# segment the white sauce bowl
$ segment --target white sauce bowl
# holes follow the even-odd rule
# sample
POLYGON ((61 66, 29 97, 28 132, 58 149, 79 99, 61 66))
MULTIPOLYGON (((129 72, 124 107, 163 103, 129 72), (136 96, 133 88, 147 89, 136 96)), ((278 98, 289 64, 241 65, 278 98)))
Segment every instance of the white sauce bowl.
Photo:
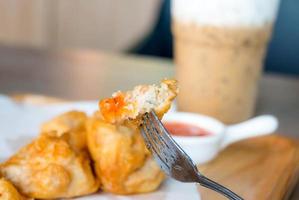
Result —
POLYGON ((218 154, 220 150, 232 143, 243 139, 270 134, 276 130, 278 126, 278 120, 273 116, 269 115, 265 115, 256 117, 244 122, 234 125, 227 126, 222 123, 214 118, 199 114, 183 112, 168 112, 163 118, 162 122, 179 122, 194 125, 204 129, 212 134, 203 136, 172 136, 174 139, 183 149, 191 158, 196 164, 202 164, 207 162, 213 159, 218 154))

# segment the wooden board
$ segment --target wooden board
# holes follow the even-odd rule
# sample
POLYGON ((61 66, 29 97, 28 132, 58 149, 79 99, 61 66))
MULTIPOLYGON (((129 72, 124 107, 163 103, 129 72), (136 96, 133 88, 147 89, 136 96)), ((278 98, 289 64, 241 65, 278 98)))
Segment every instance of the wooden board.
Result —
MULTIPOLYGON (((234 144, 228 147, 220 153, 218 157, 209 163, 198 167, 200 172, 212 179, 228 187, 240 195, 247 200, 284 200, 288 198, 294 186, 298 179, 299 173, 299 146, 297 142, 291 139, 277 135, 268 136, 248 139, 234 144)), ((44 104, 61 102, 63 100, 39 95, 21 94, 12 96, 16 101, 37 104, 44 104)), ((202 200, 225 200, 225 198, 210 190, 200 187, 199 189, 201 193, 202 200)))
MULTIPOLYGON (((199 167, 200 172, 212 179, 228 187, 240 195, 247 200, 278 200, 287 199, 295 184, 298 178, 298 169, 299 164, 298 143, 290 139, 276 135, 268 136, 245 140, 234 144, 225 149, 217 158, 209 163, 199 167)), ((214 192, 200 187, 203 200, 215 200, 226 199, 214 192)))

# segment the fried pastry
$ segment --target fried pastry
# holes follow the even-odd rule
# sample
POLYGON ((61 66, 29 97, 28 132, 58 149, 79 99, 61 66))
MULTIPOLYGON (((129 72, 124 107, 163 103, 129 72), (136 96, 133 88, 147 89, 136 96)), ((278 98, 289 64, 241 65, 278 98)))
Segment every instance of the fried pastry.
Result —
POLYGON ((89 121, 88 126, 89 127, 88 134, 88 144, 91 155, 95 162, 95 167, 96 173, 101 181, 103 190, 114 193, 121 194, 128 194, 149 192, 155 190, 160 184, 165 177, 150 155, 145 146, 141 135, 135 124, 113 125, 95 117, 89 121))
POLYGON ((65 139, 73 148, 74 149, 78 151, 83 150, 87 148, 86 140, 86 136, 85 123, 88 117, 87 116, 84 112, 76 111, 69 111, 58 116, 49 121, 44 123, 41 127, 41 133, 44 134, 51 136, 59 137, 65 139))
POLYGON ((135 87, 132 91, 126 92, 118 92, 111 98, 100 101, 100 111, 95 114, 87 123, 87 141, 88 147, 95 164, 96 173, 101 182, 103 190, 114 193, 121 194, 129 194, 150 192, 158 188, 161 183, 164 179, 163 173, 153 159, 146 147, 140 133, 138 124, 136 121, 140 115, 153 109, 161 117, 170 107, 171 102, 175 97, 177 92, 176 81, 172 80, 164 80, 159 86, 151 85, 144 85, 135 87))
POLYGON ((98 190, 100 184, 96 177, 94 176, 89 157, 86 147, 85 138, 86 134, 84 126, 87 116, 83 113, 73 111, 62 115, 43 125, 42 129, 43 133, 31 143, 23 148, 0 166, 0 171, 6 179, 10 181, 18 188, 21 193, 33 198, 43 199, 66 198, 80 196, 92 193, 98 190))
POLYGON ((20 194, 14 186, 8 181, 3 178, 0 178, 0 199, 3 200, 24 200, 28 199, 26 198, 20 194))

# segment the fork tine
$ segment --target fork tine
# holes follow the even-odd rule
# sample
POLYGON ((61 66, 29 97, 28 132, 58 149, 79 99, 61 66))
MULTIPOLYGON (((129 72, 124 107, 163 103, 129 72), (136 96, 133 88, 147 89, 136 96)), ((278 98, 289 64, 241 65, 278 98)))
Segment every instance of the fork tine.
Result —
POLYGON ((153 135, 156 139, 158 139, 163 146, 164 147, 170 149, 168 150, 172 150, 174 149, 169 146, 172 146, 172 143, 168 143, 170 142, 168 141, 170 138, 164 136, 167 136, 164 132, 159 129, 159 124, 157 124, 155 119, 152 119, 152 117, 150 114, 149 118, 150 124, 149 124, 152 128, 153 129, 154 129, 157 134, 153 135))
POLYGON ((148 136, 147 135, 147 131, 145 126, 143 124, 141 127, 141 132, 145 141, 145 144, 147 148, 151 151, 152 151, 152 146, 148 136))
MULTIPOLYGON (((151 120, 149 120, 149 124, 146 125, 149 130, 152 134, 151 133, 150 137, 153 141, 154 142, 153 146, 155 146, 155 147, 159 152, 164 154, 171 151, 171 152, 173 151, 169 146, 164 140, 161 136, 159 131, 157 130, 155 126, 151 125, 151 120)), ((168 154, 170 154, 169 152, 168 154)))
POLYGON ((187 178, 192 173, 194 178, 198 172, 196 167, 188 156, 182 150, 177 147, 175 143, 171 137, 168 133, 164 133, 156 122, 156 118, 150 117, 150 113, 146 113, 144 117, 143 125, 147 133, 148 140, 151 144, 152 149, 154 157, 160 165, 163 170, 169 175, 171 176, 175 175, 180 174, 179 176, 175 176, 179 181, 187 182, 194 181, 194 179, 191 180, 187 178), (162 142, 165 145, 161 145, 162 142), (182 170, 186 170, 183 172, 182 170))
POLYGON ((163 147, 164 147, 164 143, 162 143, 159 137, 159 133, 158 132, 154 126, 152 126, 152 122, 151 121, 148 117, 149 116, 145 116, 148 118, 146 118, 147 124, 146 122, 145 126, 147 129, 149 133, 153 133, 149 135, 151 137, 149 137, 152 141, 153 139, 154 144, 152 145, 154 146, 158 149, 160 150, 162 146, 163 147), (163 145, 161 146, 157 147, 159 146, 157 145, 163 145))
POLYGON ((170 167, 168 163, 166 163, 164 157, 161 157, 161 155, 160 151, 155 142, 151 140, 152 138, 150 132, 151 131, 152 131, 145 123, 141 128, 141 132, 144 137, 146 144, 148 148, 153 154, 153 155, 158 162, 162 169, 168 174, 167 172, 170 170, 170 167))
POLYGON ((163 139, 163 141, 169 145, 174 146, 180 150, 183 151, 179 145, 176 142, 170 135, 163 125, 161 121, 159 120, 157 116, 154 112, 155 111, 151 111, 149 114, 150 118, 152 123, 156 125, 157 132, 161 133, 159 134, 163 139))
POLYGON ((144 119, 145 119, 144 122, 144 129, 146 130, 147 136, 149 141, 153 140, 153 143, 150 144, 159 152, 159 150, 160 148, 156 145, 160 144, 159 141, 159 139, 157 137, 157 131, 153 125, 152 127, 152 123, 147 114, 146 116, 145 114, 144 119), (150 134, 151 133, 153 134, 150 134))
MULTIPOLYGON (((164 148, 160 147, 159 156, 170 165, 170 170, 169 174, 176 174, 181 173, 180 177, 184 177, 185 178, 180 178, 178 179, 185 182, 191 181, 185 177, 190 177, 190 174, 193 174, 193 177, 197 176, 199 173, 196 166, 191 159, 183 150, 174 140, 167 131, 164 127, 163 125, 154 112, 153 111, 149 113, 148 113, 150 121, 149 126, 154 127, 154 132, 152 131, 151 137, 156 136, 160 138, 160 143, 165 143, 164 148), (181 170, 185 170, 184 174, 181 170)), ((159 145, 159 142, 158 144, 155 145, 159 145)))
POLYGON ((174 162, 176 158, 173 156, 177 154, 175 151, 176 149, 169 140, 168 138, 164 137, 163 136, 163 131, 162 133, 158 126, 156 126, 155 121, 151 119, 151 116, 147 116, 146 119, 150 120, 146 123, 146 125, 151 133, 150 138, 154 138, 153 139, 155 143, 156 144, 152 144, 158 149, 158 153, 160 153, 163 158, 161 159, 166 159, 164 160, 169 161, 174 162))
POLYGON ((189 156, 185 153, 185 152, 176 142, 171 136, 165 128, 162 123, 158 118, 154 111, 151 111, 149 114, 150 118, 152 123, 156 125, 155 127, 161 139, 170 150, 175 150, 180 153, 179 154, 179 155, 183 155, 185 160, 186 159, 189 163, 189 164, 193 165, 196 169, 197 170, 196 166, 189 156))

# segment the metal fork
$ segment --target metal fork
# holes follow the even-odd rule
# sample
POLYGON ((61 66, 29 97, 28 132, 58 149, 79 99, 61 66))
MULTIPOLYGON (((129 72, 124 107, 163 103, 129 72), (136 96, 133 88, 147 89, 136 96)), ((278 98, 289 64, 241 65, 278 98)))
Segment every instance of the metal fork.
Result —
POLYGON ((179 181, 184 182, 194 182, 220 193, 225 196, 229 199, 234 200, 242 200, 242 198, 230 190, 219 184, 209 179, 200 173, 198 171, 197 167, 191 159, 183 150, 173 139, 167 131, 161 122, 158 118, 154 111, 150 111, 152 112, 147 113, 142 116, 142 123, 140 127, 141 132, 145 141, 147 147, 152 153, 155 159, 165 173, 169 176, 179 181))

